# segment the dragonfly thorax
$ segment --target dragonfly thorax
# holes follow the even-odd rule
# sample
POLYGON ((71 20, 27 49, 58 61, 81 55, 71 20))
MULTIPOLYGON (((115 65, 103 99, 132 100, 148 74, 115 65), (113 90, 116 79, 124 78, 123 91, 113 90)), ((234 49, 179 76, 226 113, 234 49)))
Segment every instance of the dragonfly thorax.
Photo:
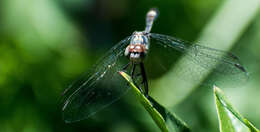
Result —
POLYGON ((139 63, 143 61, 145 56, 147 53, 149 46, 149 40, 147 34, 146 34, 143 32, 134 32, 131 38, 130 44, 129 44, 125 50, 125 56, 129 57, 129 59, 135 63, 139 63))

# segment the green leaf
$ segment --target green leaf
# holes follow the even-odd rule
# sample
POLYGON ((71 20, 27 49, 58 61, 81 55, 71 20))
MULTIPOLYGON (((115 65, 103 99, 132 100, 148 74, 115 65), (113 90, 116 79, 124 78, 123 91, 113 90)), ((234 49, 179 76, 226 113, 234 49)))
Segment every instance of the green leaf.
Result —
POLYGON ((219 127, 221 132, 260 132, 255 126, 241 115, 231 104, 224 95, 223 91, 221 91, 218 87, 214 86, 214 91, 216 106, 218 115, 219 123, 219 127))
POLYGON ((185 123, 179 118, 175 115, 171 113, 165 108, 153 99, 152 97, 148 96, 149 97, 144 96, 137 87, 132 80, 131 77, 124 72, 120 71, 122 72, 119 72, 127 81, 129 83, 133 90, 136 96, 140 102, 148 112, 159 128, 164 132, 190 132, 190 130, 185 123))

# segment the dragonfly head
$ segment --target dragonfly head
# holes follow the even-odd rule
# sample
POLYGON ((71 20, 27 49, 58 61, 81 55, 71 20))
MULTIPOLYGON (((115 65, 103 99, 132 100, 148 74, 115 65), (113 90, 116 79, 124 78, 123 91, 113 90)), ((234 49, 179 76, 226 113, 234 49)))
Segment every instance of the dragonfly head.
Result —
POLYGON ((147 33, 143 32, 141 32, 135 31, 132 35, 130 43, 127 47, 125 51, 125 56, 128 56, 129 57, 131 61, 138 63, 142 62, 148 50, 149 42, 148 36, 147 33))

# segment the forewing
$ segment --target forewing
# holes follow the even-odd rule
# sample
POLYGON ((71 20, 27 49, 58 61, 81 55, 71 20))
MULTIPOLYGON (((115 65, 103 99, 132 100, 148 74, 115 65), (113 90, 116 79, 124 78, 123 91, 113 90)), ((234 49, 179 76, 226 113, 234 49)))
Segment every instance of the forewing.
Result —
MULTIPOLYGON (((248 76, 248 74, 245 69, 241 64, 238 57, 237 57, 231 53, 211 48, 195 44, 193 44, 165 35, 164 35, 152 33, 151 32, 150 37, 156 41, 158 41, 156 43, 162 45, 160 46, 164 48, 164 54, 171 54, 168 52, 174 52, 178 51, 186 54, 189 60, 187 64, 188 65, 189 65, 187 69, 180 67, 178 67, 179 72, 178 75, 182 78, 190 78, 195 81, 199 80, 201 76, 200 76, 203 71, 207 70, 211 70, 211 75, 215 77, 213 78, 223 77, 227 77, 229 81, 230 80, 234 81, 235 82, 239 82, 247 80, 248 76)), ((206 82, 212 84, 216 84, 218 83, 215 79, 210 79, 206 82)))
POLYGON ((93 68, 65 90, 63 95, 64 97, 64 102, 62 110, 63 112, 63 117, 66 122, 73 122, 81 120, 89 117, 112 103, 117 100, 128 91, 128 87, 123 83, 125 82, 122 77, 118 74, 118 70, 122 70, 123 66, 127 63, 127 59, 124 55, 124 51, 129 42, 130 36, 121 41, 108 51, 101 60, 100 59, 93 68))

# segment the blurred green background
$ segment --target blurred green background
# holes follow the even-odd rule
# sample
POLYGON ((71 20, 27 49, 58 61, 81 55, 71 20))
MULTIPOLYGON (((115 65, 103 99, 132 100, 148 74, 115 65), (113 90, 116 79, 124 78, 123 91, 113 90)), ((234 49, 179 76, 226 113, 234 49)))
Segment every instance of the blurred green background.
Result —
MULTIPOLYGON (((134 30, 143 30, 145 25, 145 14, 152 7, 156 7, 160 10, 160 15, 153 28, 152 32, 176 36, 185 40, 192 41, 196 41, 207 24, 215 14, 226 1, 224 0, 166 0, 162 1, 156 0, 39 0, 0 0, 0 7, 0 119, 0 131, 7 132, 45 132, 62 131, 66 132, 77 131, 138 132, 145 131, 160 131, 151 118, 139 104, 131 94, 131 91, 126 97, 100 112, 93 117, 77 123, 69 124, 65 124, 61 115, 61 94, 63 90, 83 73, 89 69, 102 54, 126 36, 131 35, 134 30)), ((260 128, 260 87, 260 13, 256 10, 252 18, 253 19, 248 21, 243 31, 239 31, 239 38, 236 39, 232 48, 232 52, 239 56, 242 62, 246 67, 250 75, 249 80, 241 87, 223 89, 237 109, 257 127, 260 128)), ((218 132, 218 126, 217 117, 214 104, 213 93, 212 89, 198 88, 189 93, 181 95, 183 99, 168 109, 175 112, 190 126, 193 131, 200 132, 218 132)), ((214 44, 219 44, 216 42, 211 42, 207 45, 214 44)), ((260 8, 258 6, 251 8, 260 8)), ((170 102, 175 100, 167 100, 170 102)))

